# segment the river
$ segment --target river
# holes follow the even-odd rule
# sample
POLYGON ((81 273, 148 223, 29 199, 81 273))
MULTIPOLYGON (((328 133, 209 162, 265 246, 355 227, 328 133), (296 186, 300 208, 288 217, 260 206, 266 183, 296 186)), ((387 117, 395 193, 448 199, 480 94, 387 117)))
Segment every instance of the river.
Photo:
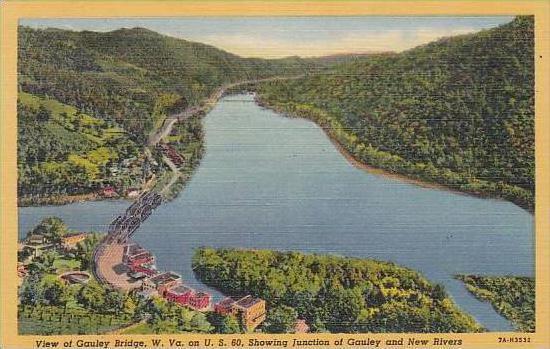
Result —
MULTIPOLYGON (((494 331, 512 330, 510 323, 497 314, 488 303, 479 302, 467 292, 462 283, 453 279, 455 273, 467 273, 493 275, 534 275, 534 236, 533 215, 507 201, 477 198, 442 190, 424 188, 394 179, 368 173, 353 166, 343 157, 319 127, 308 120, 287 118, 255 105, 252 95, 237 95, 223 98, 203 120, 206 134, 206 152, 201 164, 183 192, 175 200, 159 207, 134 235, 134 239, 156 255, 159 269, 173 270, 182 274, 185 282, 198 289, 209 290, 194 277, 191 267, 193 249, 200 246, 278 249, 370 258, 392 261, 419 271, 432 281, 442 283, 461 308, 474 316, 481 324, 494 331)), ((44 216, 55 215, 64 219, 71 228, 81 230, 103 230, 113 217, 124 211, 129 202, 114 200, 63 205, 19 208, 19 228, 21 237, 44 216)))

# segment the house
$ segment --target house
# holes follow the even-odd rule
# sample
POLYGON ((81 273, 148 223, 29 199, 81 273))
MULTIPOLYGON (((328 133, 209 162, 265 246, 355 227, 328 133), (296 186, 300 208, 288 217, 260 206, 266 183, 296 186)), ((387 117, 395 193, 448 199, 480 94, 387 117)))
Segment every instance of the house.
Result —
POLYGON ((219 314, 222 315, 227 315, 234 314, 234 310, 233 306, 235 302, 235 300, 230 297, 228 297, 214 305, 214 311, 219 314))
POLYGON ((28 236, 26 240, 27 244, 32 245, 38 245, 45 244, 47 241, 46 237, 44 235, 40 234, 32 234, 28 236))
POLYGON ((106 186, 101 190, 101 194, 103 197, 110 198, 117 196, 119 196, 118 195, 115 190, 112 186, 106 186))
POLYGON ((131 188, 127 190, 126 196, 129 198, 135 198, 139 197, 140 193, 139 189, 131 188))
POLYGON ((144 280, 142 285, 143 289, 156 289, 159 295, 163 296, 168 289, 180 284, 181 284, 181 276, 173 272, 165 272, 153 276, 144 280))
POLYGON ((165 292, 164 297, 169 301, 177 303, 181 305, 188 305, 190 299, 194 294, 194 290, 189 287, 182 285, 177 285, 177 286, 170 288, 165 292))
POLYGON ((154 255, 148 251, 144 249, 139 245, 134 243, 130 243, 132 244, 128 244, 124 247, 123 254, 123 260, 122 258, 123 263, 130 267, 136 266, 142 264, 150 264, 154 263, 154 255))
POLYGON ((154 264, 139 264, 137 265, 129 267, 131 271, 135 273, 141 273, 148 277, 154 276, 155 275, 159 273, 156 268, 154 264))
POLYGON ((72 234, 68 234, 62 237, 62 243, 64 248, 67 249, 74 249, 78 243, 86 239, 87 235, 86 233, 74 233, 72 234))
POLYGON ((231 298, 226 298, 214 306, 214 310, 218 313, 224 315, 232 314, 240 317, 247 331, 252 331, 266 319, 266 305, 265 301, 259 298, 255 298, 250 295, 248 295, 236 301, 231 298))
POLYGON ((188 302, 189 306, 195 310, 207 310, 210 306, 211 302, 211 298, 210 294, 203 292, 198 292, 193 294, 192 294, 188 302))
POLYGON ((28 271, 26 266, 24 264, 20 263, 18 263, 17 266, 17 271, 18 277, 23 278, 27 276, 28 275, 28 271))
POLYGON ((296 320, 294 328, 294 333, 308 333, 310 329, 305 320, 301 319, 297 319, 299 320, 296 320))
POLYGON ((252 331, 265 320, 266 316, 266 304, 264 300, 257 298, 255 298, 249 295, 238 300, 233 306, 240 317, 244 326, 247 331, 252 331))

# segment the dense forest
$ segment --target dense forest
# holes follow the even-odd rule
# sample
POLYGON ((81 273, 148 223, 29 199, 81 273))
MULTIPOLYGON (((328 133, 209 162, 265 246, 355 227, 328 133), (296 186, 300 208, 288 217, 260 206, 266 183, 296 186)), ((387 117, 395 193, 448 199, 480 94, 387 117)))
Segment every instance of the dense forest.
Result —
POLYGON ((84 113, 73 107, 49 98, 45 98, 21 92, 18 101, 18 194, 21 202, 32 203, 31 200, 41 200, 40 195, 52 198, 56 195, 72 195, 86 193, 103 185, 115 185, 119 188, 129 187, 136 184, 137 179, 141 179, 141 173, 132 173, 130 166, 124 166, 123 162, 128 159, 137 157, 139 149, 126 133, 112 122, 99 119, 84 113))
POLYGON ((267 319, 263 326, 266 332, 290 332, 297 318, 304 319, 314 332, 475 332, 483 330, 471 317, 459 310, 441 285, 433 285, 418 273, 391 263, 334 256, 310 255, 297 252, 280 252, 265 250, 244 250, 201 248, 196 251, 193 260, 193 268, 200 280, 226 294, 235 296, 250 294, 266 300, 268 312, 267 319))
MULTIPOLYGON (((35 29, 19 26, 18 63, 19 98, 18 111, 18 155, 19 177, 18 185, 20 204, 63 203, 69 195, 90 195, 106 185, 112 185, 119 191, 140 187, 156 171, 159 176, 163 172, 162 160, 157 162, 161 168, 153 169, 145 162, 142 149, 151 133, 161 126, 167 116, 199 104, 221 86, 232 82, 276 76, 305 74, 346 59, 347 55, 316 60, 293 57, 275 60, 243 58, 207 45, 169 37, 141 28, 121 29, 105 33, 86 31, 79 32, 56 29, 35 29), (99 162, 93 160, 98 152, 102 153, 99 162), (39 142, 28 142, 35 138, 39 142)), ((184 134, 174 134, 176 150, 193 164, 198 161, 202 147, 202 133, 197 128, 197 121, 194 117, 191 124, 176 128, 184 134), (188 137, 191 128, 193 137, 188 137)), ((152 149, 158 160, 162 154, 152 149)), ((184 168, 193 168, 188 161, 184 168)))
POLYGON ((156 106, 165 96, 176 95, 186 102, 179 105, 196 104, 224 83, 261 78, 277 75, 292 75, 301 74, 318 66, 314 61, 295 58, 271 60, 243 58, 207 45, 165 36, 143 28, 121 29, 104 33, 85 31, 78 32, 56 29, 33 29, 21 26, 19 30, 19 59, 18 63, 19 85, 22 91, 54 98, 63 103, 74 106, 83 112, 99 118, 113 120, 138 139, 143 139, 154 126, 153 114, 156 106))
POLYGON ((472 34, 446 38, 397 54, 386 54, 339 65, 329 73, 313 75, 296 80, 265 82, 258 88, 261 103, 277 110, 316 121, 356 159, 367 164, 429 182, 436 182, 458 190, 508 199, 525 208, 533 211, 535 182, 534 133, 534 18, 526 15, 499 27, 472 34))
POLYGON ((496 311, 511 321, 519 332, 535 332, 535 279, 527 277, 514 277, 510 276, 496 277, 492 277, 472 275, 458 275, 457 278, 465 283, 467 289, 478 298, 481 300, 490 302, 496 311))

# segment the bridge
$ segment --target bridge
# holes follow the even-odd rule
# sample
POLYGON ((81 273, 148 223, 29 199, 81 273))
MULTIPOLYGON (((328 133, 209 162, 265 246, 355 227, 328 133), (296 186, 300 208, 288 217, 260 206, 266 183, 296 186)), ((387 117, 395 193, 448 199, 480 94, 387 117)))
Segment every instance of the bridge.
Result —
POLYGON ((93 270, 95 277, 101 282, 117 289, 121 289, 127 291, 138 286, 132 282, 127 276, 122 263, 122 254, 124 246, 135 232, 140 226, 162 202, 162 195, 152 192, 148 192, 139 196, 131 206, 129 206, 123 214, 116 217, 109 225, 107 235, 94 251, 93 256, 94 265, 93 270))

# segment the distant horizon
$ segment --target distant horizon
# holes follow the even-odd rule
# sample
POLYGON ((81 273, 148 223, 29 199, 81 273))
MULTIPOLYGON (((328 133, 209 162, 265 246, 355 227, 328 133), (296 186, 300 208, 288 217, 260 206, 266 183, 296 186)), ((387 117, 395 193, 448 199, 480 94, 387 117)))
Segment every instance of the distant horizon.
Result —
POLYGON ((243 57, 266 58, 274 59, 296 56, 304 58, 324 57, 328 56, 372 54, 390 52, 399 52, 446 37, 473 33, 486 29, 493 28, 512 21, 514 16, 468 17, 428 17, 393 17, 365 16, 363 17, 223 17, 179 18, 132 18, 76 19, 20 19, 19 25, 42 29, 55 28, 64 30, 105 32, 140 27, 168 36, 209 45, 243 57))

